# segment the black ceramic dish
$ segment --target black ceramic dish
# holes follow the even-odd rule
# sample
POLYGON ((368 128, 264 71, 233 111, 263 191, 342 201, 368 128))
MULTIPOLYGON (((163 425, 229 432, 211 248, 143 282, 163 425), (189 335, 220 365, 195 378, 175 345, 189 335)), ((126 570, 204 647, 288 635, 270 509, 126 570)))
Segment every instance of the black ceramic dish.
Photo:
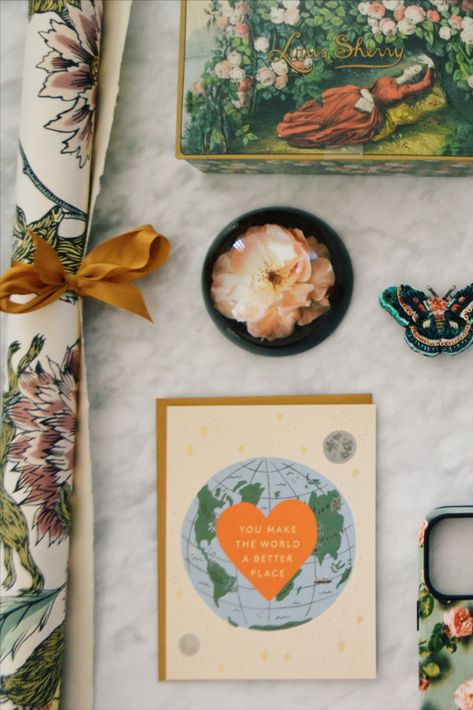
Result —
POLYGON ((353 286, 353 273, 349 255, 341 239, 330 226, 316 216, 300 210, 287 207, 269 207, 246 213, 230 223, 221 231, 208 250, 204 263, 202 277, 203 296, 210 316, 222 333, 237 345, 256 354, 271 356, 284 356, 300 353, 314 347, 328 337, 336 328, 344 316, 350 302, 353 286), (313 235, 320 242, 327 246, 335 275, 335 283, 329 293, 331 309, 311 323, 303 326, 297 326, 290 336, 271 341, 254 337, 247 332, 246 323, 227 318, 216 309, 212 300, 210 291, 214 264, 219 256, 230 249, 234 243, 249 227, 270 224, 279 224, 284 227, 301 229, 305 236, 313 235))

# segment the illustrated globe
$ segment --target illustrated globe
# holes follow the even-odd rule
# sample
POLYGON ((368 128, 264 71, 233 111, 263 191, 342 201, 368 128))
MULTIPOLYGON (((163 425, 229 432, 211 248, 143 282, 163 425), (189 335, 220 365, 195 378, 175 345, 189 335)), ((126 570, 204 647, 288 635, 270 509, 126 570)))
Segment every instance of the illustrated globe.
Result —
POLYGON ((346 500, 340 492, 327 478, 304 465, 280 458, 262 457, 236 463, 218 472, 200 490, 190 506, 183 523, 181 542, 183 557, 191 582, 205 603, 219 616, 232 625, 260 630, 286 629, 305 623, 320 615, 335 602, 349 581, 355 558, 355 533, 352 513, 346 500), (219 543, 216 532, 218 518, 226 508, 242 502, 254 504, 266 517, 280 501, 299 500, 307 504, 316 517, 318 533, 317 543, 313 551, 294 575, 271 600, 267 601, 227 557, 219 543))

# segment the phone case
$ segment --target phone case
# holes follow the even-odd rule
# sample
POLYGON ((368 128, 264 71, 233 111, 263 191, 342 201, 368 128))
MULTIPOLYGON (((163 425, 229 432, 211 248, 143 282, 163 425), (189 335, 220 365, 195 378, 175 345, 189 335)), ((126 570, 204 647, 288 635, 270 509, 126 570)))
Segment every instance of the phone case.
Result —
POLYGON ((429 575, 429 540, 432 529, 442 519, 454 517, 473 517, 473 506, 435 508, 421 524, 419 535, 420 558, 419 571, 419 588, 417 610, 419 641, 419 690, 421 710, 473 710, 473 590, 465 596, 458 596, 447 597, 434 588, 429 575))

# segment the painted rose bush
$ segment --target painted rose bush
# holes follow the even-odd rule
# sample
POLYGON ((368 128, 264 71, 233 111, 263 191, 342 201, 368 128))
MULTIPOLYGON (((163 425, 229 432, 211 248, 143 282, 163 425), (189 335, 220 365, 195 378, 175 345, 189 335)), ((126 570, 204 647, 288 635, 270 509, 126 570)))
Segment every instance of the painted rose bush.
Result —
POLYGON ((219 256, 215 263, 212 275, 211 295, 215 306, 220 313, 230 319, 245 323, 248 331, 254 337, 271 341, 291 335, 297 326, 307 325, 330 309, 329 290, 335 283, 335 277, 327 248, 311 236, 307 238, 300 229, 287 229, 273 223, 249 228, 235 243, 230 250, 219 256))
POLYGON ((259 0, 255 2, 239 2, 235 0, 208 0, 208 25, 216 31, 214 55, 206 64, 200 81, 196 82, 186 98, 186 109, 190 117, 184 137, 185 151, 197 153, 229 152, 258 140, 256 114, 285 102, 298 109, 305 101, 319 98, 322 90, 340 81, 340 77, 322 57, 301 59, 294 62, 296 68, 290 67, 284 60, 270 61, 271 50, 283 48, 295 31, 301 32, 305 45, 322 48, 330 56, 337 50, 336 39, 342 31, 352 43, 361 36, 367 49, 374 50, 379 46, 405 49, 406 55, 425 52, 454 83, 453 89, 462 101, 473 102, 473 0, 386 0, 382 2, 348 2, 344 0, 259 0))

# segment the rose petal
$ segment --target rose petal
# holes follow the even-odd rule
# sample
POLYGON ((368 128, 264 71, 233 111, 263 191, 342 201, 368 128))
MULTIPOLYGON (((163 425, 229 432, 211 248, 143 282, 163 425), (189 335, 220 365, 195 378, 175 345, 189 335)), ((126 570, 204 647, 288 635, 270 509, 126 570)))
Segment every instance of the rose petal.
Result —
POLYGON ((313 290, 311 295, 314 300, 320 300, 324 298, 328 289, 334 285, 335 281, 335 276, 331 262, 325 258, 317 258, 312 261, 312 273, 310 278, 310 282, 313 286, 313 290))
POLYGON ((328 311, 330 307, 329 305, 323 305, 315 301, 313 301, 310 306, 302 311, 302 314, 297 322, 297 324, 301 326, 306 325, 312 322, 319 317, 328 311))
POLYGON ((296 308, 304 308, 308 306, 310 302, 310 294, 314 287, 310 284, 304 284, 300 283, 294 285, 290 290, 286 292, 282 301, 278 305, 278 309, 281 314, 286 315, 296 308))
POLYGON ((294 330, 296 322, 300 315, 299 311, 295 310, 284 316, 281 315, 276 307, 271 307, 268 311, 264 318, 258 321, 249 323, 247 325, 248 332, 255 337, 264 338, 270 341, 289 336, 294 330))

